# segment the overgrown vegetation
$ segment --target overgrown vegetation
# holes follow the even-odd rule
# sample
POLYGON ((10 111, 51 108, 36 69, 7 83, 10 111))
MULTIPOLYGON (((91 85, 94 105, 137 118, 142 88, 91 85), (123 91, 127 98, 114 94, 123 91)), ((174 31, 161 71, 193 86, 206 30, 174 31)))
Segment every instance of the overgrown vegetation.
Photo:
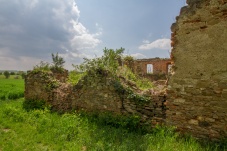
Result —
POLYGON ((153 86, 151 81, 145 78, 143 78, 135 74, 131 71, 131 69, 126 66, 121 66, 123 67, 118 68, 118 73, 116 74, 120 77, 121 77, 125 78, 128 82, 129 81, 138 87, 139 89, 144 90, 152 88, 153 86))
POLYGON ((58 52, 55 56, 52 52, 52 62, 53 60, 51 68, 53 70, 59 71, 63 71, 65 69, 63 67, 65 62, 63 58, 58 55, 58 52))
POLYGON ((122 100, 125 98, 132 100, 138 103, 143 103, 147 102, 151 99, 150 98, 143 96, 134 92, 136 91, 132 89, 129 87, 133 87, 140 90, 144 90, 152 88, 152 84, 148 79, 142 78, 133 73, 129 67, 125 65, 123 65, 125 61, 127 65, 131 64, 132 66, 133 58, 130 56, 123 57, 123 55, 124 49, 122 48, 114 50, 105 48, 103 51, 103 56, 98 58, 91 59, 87 59, 85 58, 83 63, 79 65, 72 65, 75 67, 75 71, 70 73, 69 80, 70 83, 76 84, 82 77, 86 75, 89 76, 93 76, 93 78, 107 77, 107 76, 112 78, 113 83, 112 83, 115 88, 116 92, 118 93, 122 100))
POLYGON ((76 85, 79 81, 85 74, 86 73, 76 71, 74 70, 75 71, 70 71, 68 79, 68 82, 74 84, 72 85, 76 85))
POLYGON ((89 151, 146 151, 223 151, 227 149, 227 144, 224 142, 212 144, 207 142, 202 145, 191 137, 183 138, 178 136, 178 135, 173 128, 165 127, 157 127, 148 133, 143 133, 137 130, 137 117, 130 119, 119 119, 115 122, 116 118, 112 118, 109 114, 103 114, 99 116, 86 114, 80 112, 60 115, 56 113, 51 113, 48 109, 40 110, 32 110, 28 112, 23 109, 22 106, 23 99, 15 101, 0 101, 0 150, 7 151, 15 150, 19 151, 24 150, 31 150, 35 151, 46 150, 89 151), (128 125, 132 124, 132 129, 128 130, 128 125))
POLYGON ((103 53, 104 53, 102 57, 91 59, 84 58, 84 62, 82 64, 78 65, 72 65, 75 67, 76 71, 83 72, 96 72, 98 70, 104 70, 108 71, 112 73, 116 73, 117 69, 119 66, 119 62, 121 59, 122 55, 124 51, 124 48, 116 49, 116 50, 104 48, 103 53))
POLYGON ((48 105, 45 103, 48 103, 44 100, 40 100, 35 99, 31 100, 24 100, 23 105, 23 109, 25 109, 27 111, 36 110, 34 109, 45 110, 43 109, 47 108, 48 105))
POLYGON ((41 61, 40 63, 34 66, 32 72, 35 73, 39 72, 40 71, 45 72, 50 71, 50 67, 51 68, 49 63, 47 62, 41 61))
POLYGON ((64 69, 63 67, 65 62, 63 58, 58 55, 58 53, 56 53, 56 55, 52 53, 52 64, 51 64, 47 62, 41 61, 38 65, 34 66, 33 70, 31 71, 35 73, 42 71, 43 72, 47 72, 51 70, 56 71, 62 72, 64 69))

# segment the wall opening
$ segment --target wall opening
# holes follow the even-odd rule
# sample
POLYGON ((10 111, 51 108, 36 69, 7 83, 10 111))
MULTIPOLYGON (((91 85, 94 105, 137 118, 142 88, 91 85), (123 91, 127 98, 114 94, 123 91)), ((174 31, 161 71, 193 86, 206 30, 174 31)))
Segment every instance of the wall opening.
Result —
POLYGON ((172 64, 167 64, 167 73, 170 74, 172 70, 172 64))
POLYGON ((147 64, 147 74, 152 74, 153 72, 153 64, 147 64))

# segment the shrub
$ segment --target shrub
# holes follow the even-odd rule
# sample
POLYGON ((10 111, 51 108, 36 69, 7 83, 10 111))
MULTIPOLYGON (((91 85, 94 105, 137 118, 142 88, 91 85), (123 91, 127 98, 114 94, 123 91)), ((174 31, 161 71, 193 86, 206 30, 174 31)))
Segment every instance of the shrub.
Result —
POLYGON ((44 71, 50 71, 50 64, 47 62, 43 62, 42 60, 39 64, 33 67, 33 71, 31 72, 37 73, 35 72, 44 71))
POLYGON ((91 59, 84 58, 84 62, 80 65, 72 65, 75 67, 76 71, 83 72, 91 72, 96 73, 97 70, 105 70, 115 74, 119 66, 120 60, 121 62, 122 55, 124 51, 124 48, 116 49, 117 50, 109 49, 105 48, 103 51, 104 55, 103 56, 99 58, 91 59))
POLYGON ((53 60, 51 68, 53 70, 59 71, 63 71, 63 66, 65 62, 63 58, 58 55, 58 52, 55 56, 52 52, 52 62, 53 60))
POLYGON ((91 122, 95 122, 101 126, 109 126, 117 128, 121 128, 124 129, 129 132, 140 132, 145 133, 149 131, 151 130, 146 127, 141 125, 140 121, 141 119, 141 117, 137 115, 127 115, 129 116, 123 115, 116 115, 111 113, 113 112, 97 112, 89 113, 81 111, 80 110, 80 115, 85 117, 89 119, 91 122))
POLYGON ((4 73, 3 73, 6 79, 8 79, 10 77, 10 73, 8 71, 4 71, 4 73))
POLYGON ((23 91, 13 90, 15 91, 10 91, 8 94, 8 99, 13 100, 18 99, 24 97, 24 92, 23 91))
POLYGON ((36 109, 40 109, 44 110, 47 105, 45 100, 37 100, 33 99, 35 100, 24 100, 23 104, 23 108, 28 111, 36 109))

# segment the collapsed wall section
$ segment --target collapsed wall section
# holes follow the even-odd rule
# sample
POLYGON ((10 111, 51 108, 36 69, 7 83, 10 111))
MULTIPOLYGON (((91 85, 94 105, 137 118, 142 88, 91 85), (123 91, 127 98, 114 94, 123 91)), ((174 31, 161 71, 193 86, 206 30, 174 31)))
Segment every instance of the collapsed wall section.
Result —
MULTIPOLYGON (((114 114, 127 115, 135 115, 141 117, 141 123, 145 123, 153 126, 157 124, 161 124, 164 122, 166 109, 165 104, 165 97, 160 95, 151 95, 151 91, 147 91, 146 94, 137 94, 132 90, 128 91, 126 87, 123 87, 121 81, 115 79, 112 75, 105 71, 101 71, 99 74, 89 73, 85 76, 75 85, 71 84, 67 82, 68 73, 46 72, 37 72, 31 71, 27 76, 25 82, 25 100, 31 100, 30 102, 38 100, 44 100, 48 106, 50 106, 53 111, 62 112, 77 110, 84 110, 88 112, 110 112, 114 114), (142 100, 146 97, 146 100, 142 100)), ((123 81, 126 79, 122 79, 122 83, 123 81)))
POLYGON ((168 109, 166 122, 170 125, 174 125, 177 126, 179 130, 190 133, 201 138, 219 138, 227 136, 227 57, 227 0, 187 0, 188 5, 182 8, 179 16, 176 19, 178 20, 171 26, 172 34, 172 45, 173 47, 171 56, 174 63, 173 66, 173 74, 170 79, 167 91, 168 95, 168 109))

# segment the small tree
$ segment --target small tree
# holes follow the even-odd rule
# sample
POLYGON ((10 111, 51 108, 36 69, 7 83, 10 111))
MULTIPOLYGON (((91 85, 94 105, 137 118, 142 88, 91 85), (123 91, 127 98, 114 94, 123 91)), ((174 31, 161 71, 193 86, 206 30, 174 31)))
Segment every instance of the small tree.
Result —
POLYGON ((15 75, 15 72, 11 71, 13 72, 10 72, 10 75, 15 75))
POLYGON ((10 76, 10 73, 8 71, 4 71, 4 73, 3 73, 7 80, 10 76))
POLYGON ((52 52, 52 60, 53 60, 52 64, 53 62, 52 69, 59 70, 61 71, 62 69, 63 71, 63 67, 65 62, 63 58, 58 55, 58 52, 55 56, 52 52))
POLYGON ((104 48, 103 53, 104 53, 102 57, 91 59, 84 58, 84 62, 82 64, 78 65, 73 65, 77 71, 83 72, 88 71, 106 70, 107 70, 113 73, 116 73, 117 69, 121 63, 122 55, 124 51, 124 48, 116 49, 117 50, 111 49, 104 48))

